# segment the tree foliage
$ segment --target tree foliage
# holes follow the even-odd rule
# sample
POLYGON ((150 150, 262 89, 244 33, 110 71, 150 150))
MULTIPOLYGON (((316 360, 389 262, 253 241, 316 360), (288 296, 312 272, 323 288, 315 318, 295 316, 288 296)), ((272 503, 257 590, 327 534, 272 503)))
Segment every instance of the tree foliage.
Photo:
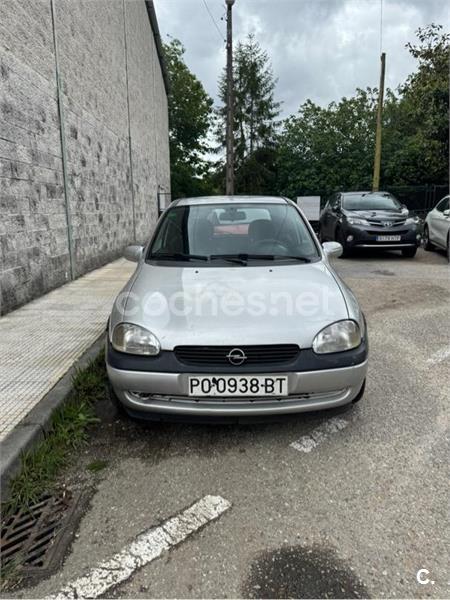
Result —
POLYGON ((172 198, 197 195, 208 193, 210 186, 208 176, 209 164, 205 159, 205 154, 209 148, 206 140, 210 126, 213 102, 198 79, 189 69, 184 61, 185 49, 179 40, 174 39, 169 43, 164 45, 164 49, 170 84, 169 103, 169 127, 171 170, 171 180, 172 198))
POLYGON ((354 97, 341 99, 338 103, 334 102, 323 108, 308 100, 300 108, 298 113, 285 121, 278 154, 280 192, 289 196, 307 194, 313 191, 321 192, 342 188, 368 187, 370 182, 375 134, 376 106, 376 90, 364 90, 358 89, 354 97))
POLYGON ((237 190, 241 193, 268 195, 277 195, 277 190, 278 167, 277 160, 278 155, 276 147, 266 147, 257 148, 243 163, 237 173, 235 183, 237 190))
MULTIPOLYGON (((234 125, 236 180, 236 189, 250 193, 260 193, 275 176, 273 156, 278 125, 277 118, 280 112, 280 103, 275 101, 274 95, 276 83, 268 54, 261 47, 251 33, 246 40, 238 44, 234 56, 234 90, 235 100, 234 125), (254 178, 248 176, 252 168, 256 169, 254 178)), ((225 147, 227 92, 226 68, 219 81, 219 96, 223 104, 218 113, 218 121, 217 136, 220 146, 225 147)))
MULTIPOLYGON (((279 123, 280 104, 275 97, 276 82, 268 55, 251 34, 245 41, 238 44, 235 53, 235 181, 236 193, 284 194, 292 197, 303 194, 323 194, 338 189, 366 189, 371 187, 373 167, 378 89, 357 89, 353 96, 343 98, 324 107, 308 100, 302 104, 296 114, 279 123)), ((383 187, 403 185, 448 184, 449 136, 449 67, 450 37, 438 24, 418 29, 416 41, 406 46, 417 62, 417 68, 397 90, 386 90, 383 114, 383 135, 381 181, 383 187)), ((219 96, 223 105, 216 111, 212 112, 212 101, 197 78, 189 70, 184 61, 184 48, 177 39, 165 46, 171 85, 170 105, 170 139, 173 197, 223 192, 225 177, 224 156, 215 166, 205 158, 210 149, 206 141, 214 131, 220 147, 225 148, 226 102, 226 71, 219 80, 219 96)))
MULTIPOLYGON (((417 30, 418 43, 406 45, 410 52, 418 61, 418 68, 397 91, 387 90, 383 114, 383 136, 381 186, 403 185, 448 184, 449 86, 449 69, 450 35, 441 32, 442 26, 433 25, 417 30)), ((342 99, 323 108, 308 100, 300 108, 298 113, 285 121, 279 142, 278 159, 278 192, 290 195, 329 192, 338 189, 370 188, 373 168, 375 136, 377 89, 358 89, 353 97, 342 99)))
POLYGON ((408 43, 407 47, 412 55, 418 62, 418 68, 399 89, 399 98, 391 97, 387 103, 385 124, 387 132, 387 144, 384 163, 386 180, 396 179, 398 183, 448 183, 449 129, 449 74, 450 34, 442 32, 442 26, 432 24, 417 31, 418 44, 408 43))

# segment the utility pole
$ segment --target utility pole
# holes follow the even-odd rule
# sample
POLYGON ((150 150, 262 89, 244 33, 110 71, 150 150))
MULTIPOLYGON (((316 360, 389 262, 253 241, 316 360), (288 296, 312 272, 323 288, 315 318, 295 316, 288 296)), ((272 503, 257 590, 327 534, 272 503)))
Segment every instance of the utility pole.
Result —
POLYGON ((234 195, 234 92, 233 69, 233 45, 232 22, 232 10, 235 0, 226 0, 227 8, 227 112, 226 135, 226 195, 234 195))
POLYGON ((381 158, 382 128, 382 116, 384 95, 385 73, 385 61, 386 55, 383 51, 381 55, 381 67, 380 82, 377 115, 376 138, 375 153, 374 166, 372 192, 379 191, 380 180, 381 158))

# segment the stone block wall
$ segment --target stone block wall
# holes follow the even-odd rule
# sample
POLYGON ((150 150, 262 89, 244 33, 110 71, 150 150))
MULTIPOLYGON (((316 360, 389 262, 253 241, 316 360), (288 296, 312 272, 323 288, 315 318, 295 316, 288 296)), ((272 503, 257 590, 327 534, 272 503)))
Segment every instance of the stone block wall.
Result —
POLYGON ((75 278, 121 255, 124 246, 135 241, 145 241, 156 221, 158 188, 168 193, 170 185, 168 135, 167 91, 145 0, 54 0, 54 11, 52 16, 51 0, 1 0, 0 5, 0 257, 1 315, 71 279, 71 263, 75 278), (62 128, 59 117, 56 75, 59 71, 63 121, 62 128), (70 256, 67 212, 71 223, 72 261, 70 256), (66 187, 63 176, 63 148, 65 149, 66 187))

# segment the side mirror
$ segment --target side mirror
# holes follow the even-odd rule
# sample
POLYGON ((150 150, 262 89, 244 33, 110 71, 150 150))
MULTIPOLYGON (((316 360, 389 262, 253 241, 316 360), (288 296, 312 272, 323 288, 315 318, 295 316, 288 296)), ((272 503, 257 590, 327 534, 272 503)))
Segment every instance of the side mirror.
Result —
POLYGON ((326 256, 330 258, 331 257, 335 257, 337 258, 341 256, 343 252, 343 248, 341 244, 333 241, 334 242, 325 242, 322 244, 323 250, 326 256))
POLYGON ((450 209, 446 209, 448 210, 443 211, 443 215, 446 217, 450 217, 450 209))
POLYGON ((140 259, 142 255, 144 248, 143 246, 136 245, 133 245, 126 247, 124 251, 124 258, 132 262, 139 262, 140 259))

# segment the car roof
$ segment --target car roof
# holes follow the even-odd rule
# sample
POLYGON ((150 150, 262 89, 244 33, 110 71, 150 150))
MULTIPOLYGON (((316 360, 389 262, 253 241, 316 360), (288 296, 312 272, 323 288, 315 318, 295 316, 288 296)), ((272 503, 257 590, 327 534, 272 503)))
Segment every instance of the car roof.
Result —
POLYGON ((372 193, 373 192, 367 191, 352 191, 350 192, 341 192, 341 194, 346 196, 355 195, 360 195, 372 193))
POLYGON ((377 195, 375 194, 382 195, 391 195, 390 192, 380 190, 378 191, 359 191, 345 192, 341 192, 341 195, 346 196, 350 196, 355 195, 359 196, 364 195, 373 195, 371 194, 377 195))
POLYGON ((286 198, 274 196, 240 196, 236 195, 232 196, 222 195, 224 196, 210 196, 187 198, 178 199, 172 202, 170 206, 191 206, 205 204, 210 204, 239 203, 272 204, 285 204, 289 202, 286 198))

